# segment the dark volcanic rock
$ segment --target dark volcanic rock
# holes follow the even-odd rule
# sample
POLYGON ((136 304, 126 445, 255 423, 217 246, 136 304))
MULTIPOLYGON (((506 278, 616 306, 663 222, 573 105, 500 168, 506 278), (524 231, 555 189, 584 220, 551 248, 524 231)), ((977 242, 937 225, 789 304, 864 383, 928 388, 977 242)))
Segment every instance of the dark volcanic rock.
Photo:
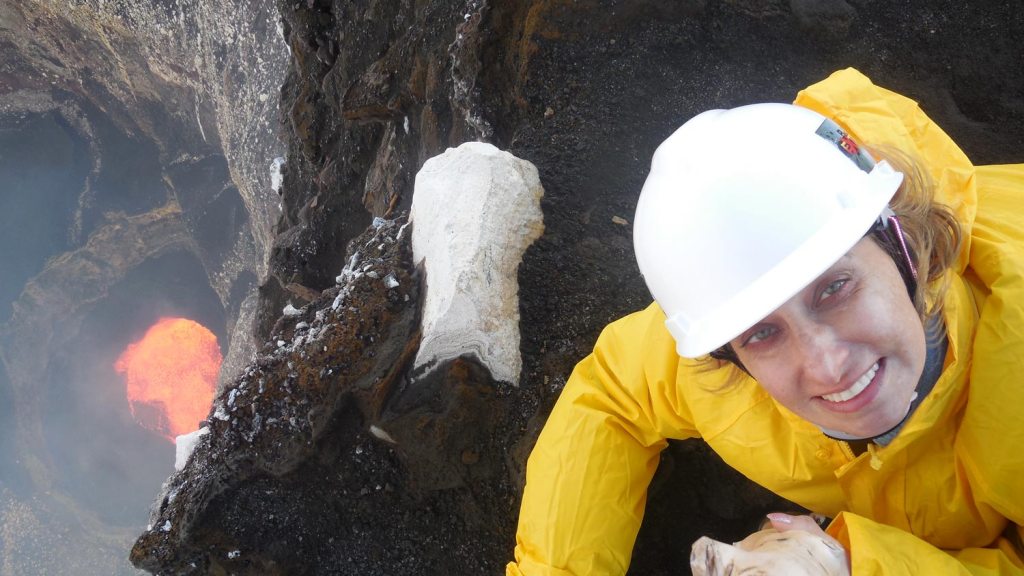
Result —
POLYGON ((488 136, 489 129, 475 104, 475 79, 480 66, 476 53, 480 43, 478 30, 484 3, 445 3, 371 2, 367 4, 279 1, 293 59, 282 92, 281 109, 285 140, 290 151, 284 173, 284 211, 271 255, 272 278, 262 289, 270 311, 259 319, 264 336, 274 319, 273 311, 285 302, 284 286, 292 282, 318 290, 328 286, 342 263, 336 247, 362 230, 374 216, 385 216, 397 207, 408 209, 412 179, 422 162, 453 144, 488 136))
POLYGON ((272 340, 254 363, 219 395, 199 444, 185 468, 170 479, 148 530, 137 542, 130 557, 137 566, 158 573, 309 574, 422 572, 439 569, 451 573, 485 571, 487 555, 467 565, 467 552, 497 555, 504 546, 491 538, 493 519, 508 506, 512 489, 496 474, 503 460, 502 445, 492 438, 502 420, 504 402, 487 372, 470 360, 459 359, 416 379, 407 374, 418 343, 419 279, 411 264, 410 232, 401 221, 380 220, 351 243, 339 283, 300 311, 285 315, 275 326, 272 340))
MULTIPOLYGON (((39 242, 34 270, 21 271, 11 297, 30 286, 5 332, 0 397, 30 411, 0 409, 0 451, 26 457, 0 474, 0 519, 39 534, 82 515, 61 515, 54 500, 32 508, 28 494, 49 492, 54 473, 41 456, 43 391, 32 384, 54 373, 31 349, 58 346, 90 325, 85 317, 128 271, 184 251, 198 261, 222 306, 223 331, 234 327, 232 362, 243 367, 249 356, 241 342, 271 342, 258 361, 224 387, 199 448, 185 471, 174 477, 132 559, 153 572, 283 574, 497 573, 511 556, 525 458, 568 374, 608 321, 647 304, 649 296, 633 264, 630 220, 653 150, 675 127, 702 110, 760 101, 789 101, 798 89, 846 66, 856 66, 880 84, 916 98, 977 163, 1019 162, 1024 143, 1024 74, 1021 69, 1024 13, 1009 3, 975 6, 950 1, 812 0, 555 1, 545 0, 276 0, 290 60, 284 84, 276 94, 283 48, 270 2, 79 0, 69 3, 0 1, 0 132, 14 142, 29 128, 63 142, 52 155, 67 159, 69 181, 48 191, 55 222, 69 234, 39 242), (368 275, 346 284, 361 313, 332 305, 344 288, 334 280, 347 261, 340 248, 368 228, 375 216, 390 217, 409 208, 415 174, 426 159, 466 140, 484 139, 537 165, 544 188, 545 232, 519 267, 523 368, 518 389, 494 384, 480 367, 462 359, 419 379, 404 370, 416 341, 417 282, 401 243, 386 244, 379 255, 401 282, 390 291, 368 275), (83 248, 119 223, 157 218, 173 205, 163 239, 147 238, 137 255, 125 244, 91 261, 83 248), (31 283, 49 257, 63 255, 95 282, 31 283), (275 127, 267 124, 280 95, 280 133, 288 150, 279 199, 268 186, 275 127), (116 188, 143 165, 157 167, 159 185, 116 188), (279 318, 288 304, 308 305, 300 315, 279 318), (313 344, 307 339, 314 326, 332 326, 313 344), (259 284, 259 310, 244 307, 259 284), (370 426, 385 431, 391 442, 371 435, 370 426)), ((724 540, 741 538, 763 510, 786 506, 726 468, 698 442, 672 444, 662 459, 630 573, 651 575, 685 572, 690 543, 702 533, 724 540)), ((58 571, 33 555, 25 566, 58 571)))
MULTIPOLYGON (((978 163, 1019 161, 1024 142, 1024 77, 1019 67, 1024 15, 1007 5, 976 10, 954 2, 883 2, 850 0, 565 2, 350 2, 346 1, 279 2, 294 59, 283 92, 284 134, 291 153, 285 175, 284 212, 270 265, 273 281, 263 288, 263 338, 287 296, 280 286, 290 282, 323 289, 343 262, 331 247, 362 228, 372 216, 409 205, 413 174, 428 156, 468 139, 485 139, 537 165, 544 188, 545 234, 530 248, 519 270, 524 362, 521 386, 509 396, 508 427, 499 430, 508 458, 499 472, 520 487, 524 461, 536 434, 573 365, 587 353, 604 323, 647 304, 650 298, 633 264, 630 220, 654 147, 684 121, 704 109, 762 101, 790 101, 798 89, 848 65, 858 67, 877 83, 917 98, 978 163)), ((681 442, 667 451, 634 557, 631 574, 685 573, 690 543, 703 532, 725 540, 749 533, 762 510, 787 506, 729 470, 701 446, 681 442)), ((486 519, 495 523, 496 554, 469 553, 465 557, 495 573, 511 556, 517 501, 486 519)), ((427 566, 432 553, 423 545, 409 552, 427 566)), ((400 515, 384 514, 374 530, 402 521, 400 515)), ((410 528, 418 540, 439 533, 410 528)), ((379 545, 380 554, 390 554, 390 545, 379 545)))
MULTIPOLYGON (((183 471, 172 478, 150 528, 134 547, 131 560, 141 568, 179 573, 204 572, 226 559, 209 553, 201 535, 214 526, 199 524, 213 501, 231 508, 230 499, 254 497, 248 493, 257 487, 260 495, 307 463, 314 454, 329 461, 355 449, 351 432, 339 447, 335 422, 354 432, 367 428, 362 421, 377 422, 385 399, 390 397, 416 343, 416 307, 418 287, 410 261, 408 235, 394 221, 379 221, 378 225, 350 244, 349 266, 339 278, 340 283, 298 313, 285 315, 275 328, 274 338, 253 364, 219 394, 196 451, 183 471), (392 278, 398 285, 387 289, 384 278, 392 278)), ((218 541, 247 550, 240 564, 253 567, 252 550, 264 550, 266 543, 232 540, 229 525, 215 530, 218 541)), ((269 498, 267 522, 285 522, 292 517, 303 519, 287 532, 301 536, 305 516, 282 515, 269 498)), ((292 556, 279 560, 271 558, 254 567, 259 573, 275 564, 294 567, 299 558, 292 556)), ((281 550, 291 555, 299 550, 287 546, 281 550)), ((292 489, 288 497, 299 495, 292 489)))

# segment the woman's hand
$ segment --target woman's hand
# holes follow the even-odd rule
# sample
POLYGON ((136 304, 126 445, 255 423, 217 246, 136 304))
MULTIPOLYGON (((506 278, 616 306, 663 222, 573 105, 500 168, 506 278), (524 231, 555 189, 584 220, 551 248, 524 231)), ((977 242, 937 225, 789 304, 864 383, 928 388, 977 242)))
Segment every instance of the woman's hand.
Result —
POLYGON ((772 513, 768 517, 772 527, 755 532, 742 541, 731 545, 703 537, 693 544, 691 555, 691 570, 695 576, 718 576, 740 572, 755 567, 761 574, 792 576, 849 576, 849 560, 846 552, 839 542, 826 534, 810 516, 792 516, 781 513, 772 513))
POLYGON ((845 560, 843 566, 844 570, 838 573, 845 576, 850 574, 849 552, 836 540, 826 533, 812 516, 808 515, 795 516, 783 513, 769 513, 767 517, 772 528, 781 533, 793 530, 799 530, 810 534, 815 537, 820 538, 833 550, 842 551, 845 560))

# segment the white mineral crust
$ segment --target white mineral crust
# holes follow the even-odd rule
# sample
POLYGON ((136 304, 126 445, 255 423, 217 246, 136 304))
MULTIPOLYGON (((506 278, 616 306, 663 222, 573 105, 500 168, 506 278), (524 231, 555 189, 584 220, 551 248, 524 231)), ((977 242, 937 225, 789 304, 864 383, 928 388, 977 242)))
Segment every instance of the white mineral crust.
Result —
POLYGON ((200 438, 209 432, 208 428, 204 427, 187 434, 176 436, 176 447, 175 470, 180 471, 184 468, 189 458, 200 438))
POLYGON ((525 251, 543 232, 543 217, 539 202, 543 194, 536 167, 487 143, 468 142, 426 161, 416 177, 411 213, 414 261, 426 271, 426 288, 422 317, 422 340, 415 362, 416 368, 468 354, 473 355, 488 369, 496 380, 517 385, 521 368, 517 269, 525 251))

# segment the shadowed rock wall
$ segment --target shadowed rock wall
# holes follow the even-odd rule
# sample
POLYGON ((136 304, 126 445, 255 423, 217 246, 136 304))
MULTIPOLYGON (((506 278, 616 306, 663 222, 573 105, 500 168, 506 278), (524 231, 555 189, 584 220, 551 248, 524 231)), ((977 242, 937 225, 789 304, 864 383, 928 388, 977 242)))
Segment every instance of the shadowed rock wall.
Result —
MULTIPOLYGON (((218 566, 241 573, 499 572, 511 555, 524 462, 543 420, 576 361, 588 352, 603 324, 650 301, 632 259, 630 218, 654 148, 682 122, 702 110, 768 100, 789 101, 798 89, 841 67, 856 66, 880 84, 918 99, 977 163, 1019 161, 1024 144, 1024 81, 1020 69, 1024 11, 1012 3, 971 6, 949 1, 815 0, 533 0, 277 0, 290 65, 279 95, 271 55, 283 53, 273 7, 267 2, 245 3, 187 0, 143 2, 85 0, 0 2, 0 121, 7 125, 57 114, 66 129, 88 142, 84 169, 98 175, 105 133, 150 146, 167 186, 131 192, 107 205, 85 186, 70 204, 71 250, 84 248, 91 234, 125 218, 176 214, 166 241, 198 255, 232 325, 242 325, 233 342, 250 339, 242 314, 251 283, 261 283, 254 343, 271 341, 284 305, 317 302, 344 266, 344 246, 378 217, 409 209, 413 177, 426 159, 466 140, 484 139, 533 163, 541 175, 545 229, 519 268, 523 368, 518 389, 494 384, 472 364, 457 364, 435 385, 392 398, 391 428, 405 447, 419 440, 430 449, 401 451, 366 433, 370 413, 354 404, 323 426, 317 450, 297 449, 295 467, 269 474, 247 462, 250 486, 211 499, 189 534, 167 531, 202 554, 194 571, 218 566), (268 152, 276 127, 287 149, 280 208, 269 189, 268 152), (280 126, 266 123, 280 95, 280 126), (102 206, 127 212, 107 221, 102 206), (242 542, 251 545, 242 556, 228 557, 242 542)), ((723 466, 697 442, 671 446, 651 490, 652 504, 634 556, 633 574, 685 572, 690 542, 703 532, 728 541, 749 532, 751 519, 778 502, 723 466)), ((52 344, 54 305, 32 318, 31 341, 7 335, 0 399, 32 397, 30 382, 47 367, 17 351, 52 344)), ((29 510, 0 486, 6 517, 45 527, 52 508, 29 510)), ((49 473, 37 466, 14 475, 20 484, 49 473)), ((15 432, 32 438, 39 421, 30 419, 15 432)), ((160 570, 159 553, 143 564, 160 570)), ((303 373, 323 368, 308 361, 303 373)))
MULTIPOLYGON (((545 232, 519 268, 524 364, 520 388, 510 392, 509 426, 496 431, 509 457, 502 464, 514 487, 521 486, 523 463, 540 426, 575 362, 588 352, 603 324, 650 301, 632 259, 630 219, 655 146, 680 124, 702 110, 761 101, 789 101, 800 88, 846 66, 856 66, 880 84, 918 99, 977 163, 1019 161, 1024 137, 1024 80, 1019 69, 1022 53, 1015 39, 1024 31, 1021 12, 1008 4, 975 10, 959 3, 803 0, 760 2, 703 0, 610 2, 583 1, 347 2, 279 2, 293 59, 283 92, 282 113, 290 156, 285 170, 284 211, 270 264, 273 281, 263 287, 263 336, 286 301, 303 302, 287 284, 323 289, 343 263, 337 246, 375 216, 409 206, 412 176, 426 158, 467 139, 484 139, 537 165, 544 188, 545 232)), ((640 537, 631 574, 664 574, 685 571, 690 542, 703 531, 727 539, 743 535, 764 509, 782 505, 722 465, 700 445, 683 443, 668 449, 652 490, 653 505, 640 537)), ((484 563, 496 573, 510 556, 518 504, 513 498, 493 521, 504 551, 484 563)), ((451 551, 472 540, 456 528, 426 531, 421 537, 446 533, 451 551)), ((430 572, 429 545, 415 548, 416 567, 430 572)), ((472 488, 476 494, 493 489, 486 483, 472 488)), ((401 515, 384 513, 384 524, 401 515)))
POLYGON ((0 167, 3 182, 0 251, 0 393, 5 403, 0 426, 0 573, 66 573, 69 565, 84 574, 133 574, 126 552, 146 513, 137 489, 140 476, 166 476, 166 470, 153 465, 159 451, 174 448, 149 439, 131 419, 107 354, 129 342, 139 323, 186 310, 210 312, 201 318, 231 348, 227 364, 247 362, 254 346, 248 324, 278 212, 278 197, 270 188, 270 162, 284 150, 277 140, 276 106, 287 50, 277 28, 278 16, 270 0, 239 3, 186 0, 6 0, 0 1, 0 167), (62 547, 38 535, 59 529, 62 547), (9 528, 30 519, 34 530, 9 528))

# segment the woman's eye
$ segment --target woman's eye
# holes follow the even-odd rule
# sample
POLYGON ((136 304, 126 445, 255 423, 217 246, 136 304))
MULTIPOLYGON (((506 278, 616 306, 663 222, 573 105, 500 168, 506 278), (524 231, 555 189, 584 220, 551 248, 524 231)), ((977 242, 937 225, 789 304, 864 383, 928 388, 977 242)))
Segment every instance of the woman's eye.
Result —
POLYGON ((839 292, 848 281, 847 279, 841 279, 832 282, 822 290, 819 300, 823 300, 830 297, 839 292))
POLYGON ((746 339, 743 341, 742 346, 746 346, 750 344, 755 344, 765 340, 774 334, 775 328, 768 326, 760 328, 748 335, 746 339))

